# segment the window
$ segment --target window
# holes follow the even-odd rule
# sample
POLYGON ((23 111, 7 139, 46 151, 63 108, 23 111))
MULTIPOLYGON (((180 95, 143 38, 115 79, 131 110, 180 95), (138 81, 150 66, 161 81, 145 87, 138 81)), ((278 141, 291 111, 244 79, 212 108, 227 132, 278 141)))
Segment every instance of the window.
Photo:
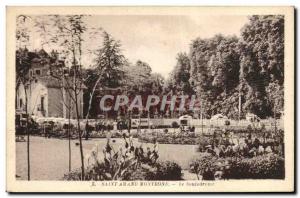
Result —
POLYGON ((19 107, 22 108, 23 106, 23 102, 21 98, 19 102, 19 107))
POLYGON ((41 71, 39 70, 35 70, 36 75, 40 75, 41 73, 41 71))
POLYGON ((180 121, 181 125, 187 125, 188 123, 188 121, 186 120, 182 120, 180 121))
POLYGON ((41 111, 44 111, 44 97, 42 95, 41 100, 41 111))

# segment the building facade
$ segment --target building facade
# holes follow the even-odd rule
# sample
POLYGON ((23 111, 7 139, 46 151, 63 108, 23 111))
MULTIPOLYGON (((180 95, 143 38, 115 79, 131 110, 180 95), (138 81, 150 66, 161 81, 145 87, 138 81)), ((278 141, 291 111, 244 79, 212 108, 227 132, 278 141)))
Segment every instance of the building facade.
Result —
MULTIPOLYGON (((63 61, 57 60, 53 61, 49 55, 43 50, 39 51, 40 52, 35 53, 34 58, 30 61, 30 65, 27 76, 27 80, 25 85, 21 82, 17 82, 18 85, 16 89, 16 111, 21 112, 26 112, 26 95, 27 97, 27 113, 34 116, 41 117, 49 117, 70 118, 76 118, 76 110, 74 102, 74 92, 71 88, 72 84, 72 77, 66 78, 56 78, 51 75, 53 70, 60 70, 64 71, 65 66, 63 61), (68 82, 64 81, 68 80, 68 82)), ((81 89, 77 96, 78 102, 77 100, 79 115, 80 118, 83 118, 83 89, 81 89)))

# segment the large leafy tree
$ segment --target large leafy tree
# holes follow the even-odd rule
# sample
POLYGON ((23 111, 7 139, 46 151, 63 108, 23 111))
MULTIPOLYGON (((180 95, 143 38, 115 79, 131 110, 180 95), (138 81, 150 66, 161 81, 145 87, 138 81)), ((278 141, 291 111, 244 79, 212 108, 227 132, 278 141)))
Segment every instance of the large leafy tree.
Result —
POLYGON ((222 88, 220 89, 226 93, 224 94, 226 94, 236 87, 239 82, 239 70, 240 68, 239 63, 240 65, 239 60, 240 56, 239 55, 237 46, 238 42, 238 38, 236 37, 229 37, 221 40, 221 41, 215 50, 216 54, 212 56, 210 61, 209 64, 210 70, 212 73, 213 78, 212 85, 217 88, 222 88))
POLYGON ((222 35, 217 35, 209 39, 197 39, 192 42, 190 52, 190 62, 191 66, 190 73, 191 77, 190 78, 191 85, 201 101, 202 107, 202 111, 206 114, 210 116, 216 113, 226 112, 224 109, 228 109, 222 102, 232 93, 239 82, 239 59, 238 38, 234 37, 225 37, 222 35))
POLYGON ((189 81, 190 79, 190 61, 188 55, 185 53, 178 53, 177 56, 177 63, 172 72, 170 77, 173 85, 177 84, 176 85, 177 90, 175 91, 181 91, 185 94, 192 94, 193 92, 193 90, 191 86, 189 81))
POLYGON ((104 31, 103 34, 103 41, 101 47, 96 51, 96 55, 95 64, 96 70, 101 71, 102 74, 103 72, 103 76, 101 81, 102 85, 114 88, 120 86, 123 78, 124 77, 124 73, 123 66, 125 62, 125 58, 121 51, 121 45, 120 41, 114 39, 111 35, 104 31))
POLYGON ((149 64, 140 60, 138 60, 134 65, 130 65, 130 63, 128 68, 127 66, 127 74, 128 84, 130 88, 131 86, 132 91, 143 92, 149 91, 149 89, 152 89, 149 86, 151 74, 152 70, 149 64))
POLYGON ((255 81, 254 75, 259 74, 259 77, 263 77, 270 81, 278 80, 281 85, 284 79, 284 17, 279 15, 259 15, 261 16, 254 15, 249 18, 249 23, 244 26, 241 33, 241 45, 242 55, 244 59, 242 63, 244 70, 245 78, 251 81, 253 78, 255 81))
POLYGON ((97 34, 101 31, 102 33, 102 42, 98 49, 97 48, 94 52, 96 56, 94 60, 94 66, 85 70, 85 78, 86 76, 85 85, 87 86, 87 90, 84 95, 84 99, 89 102, 85 104, 85 111, 86 118, 92 117, 96 117, 99 112, 99 108, 91 108, 92 106, 97 107, 99 102, 95 96, 99 94, 101 89, 105 87, 113 88, 117 88, 124 85, 124 65, 126 64, 126 60, 124 56, 121 51, 121 45, 120 41, 116 40, 109 34, 105 31, 102 32, 102 29, 96 29, 98 30, 93 32, 91 39, 97 34))
MULTIPOLYGON (((241 33, 240 47, 241 53, 241 59, 242 77, 245 81, 249 90, 245 96, 246 103, 244 103, 243 108, 245 111, 249 111, 257 114, 262 117, 266 117, 273 113, 272 102, 274 98, 283 97, 283 93, 279 92, 275 92, 279 94, 275 96, 273 92, 268 91, 271 86, 272 88, 274 83, 278 86, 278 90, 283 90, 284 74, 284 20, 283 16, 277 15, 259 15, 261 16, 254 15, 249 18, 249 23, 244 26, 241 33)), ((279 110, 283 105, 283 101, 280 105, 279 110)))

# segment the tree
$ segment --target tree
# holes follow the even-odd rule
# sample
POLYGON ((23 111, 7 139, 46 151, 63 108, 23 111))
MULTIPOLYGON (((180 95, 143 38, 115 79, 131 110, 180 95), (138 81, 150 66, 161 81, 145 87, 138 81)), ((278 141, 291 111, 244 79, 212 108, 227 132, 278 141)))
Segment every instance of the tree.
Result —
POLYGON ((103 42, 101 47, 97 50, 96 49, 96 54, 95 65, 96 69, 104 73, 101 83, 105 86, 111 87, 113 88, 117 87, 121 85, 121 79, 123 79, 124 73, 122 67, 124 64, 125 58, 123 54, 121 52, 121 45, 120 41, 116 41, 112 36, 105 31, 103 33, 103 42))
POLYGON ((139 60, 133 65, 132 66, 129 62, 126 68, 126 83, 130 88, 130 92, 136 92, 140 94, 143 92, 144 93, 148 92, 151 90, 150 83, 151 74, 152 70, 149 64, 140 60, 139 60))
POLYGON ((154 94, 158 94, 156 95, 163 93, 163 88, 165 83, 165 79, 164 78, 161 74, 157 73, 152 73, 150 77, 150 80, 152 92, 154 94))
MULTIPOLYGON (((87 122, 90 115, 91 107, 99 104, 96 104, 97 100, 93 97, 99 88, 105 86, 114 88, 122 85, 122 81, 124 77, 124 73, 123 68, 125 62, 125 58, 121 51, 121 45, 120 41, 115 40, 104 30, 102 34, 103 40, 102 45, 94 52, 96 55, 94 68, 88 69, 86 71, 87 76, 85 81, 88 88, 88 92, 85 97, 88 101, 86 116, 85 117, 87 122)), ((97 109, 94 109, 92 113, 93 117, 97 115, 97 109)), ((94 32, 93 37, 98 32, 94 32)))
POLYGON ((82 64, 81 62, 82 58, 82 49, 83 35, 86 31, 86 27, 83 21, 84 15, 68 15, 66 16, 54 16, 53 20, 54 22, 53 27, 56 28, 56 33, 51 40, 59 45, 64 49, 66 54, 69 55, 71 65, 70 74, 73 80, 71 84, 69 79, 65 81, 66 85, 69 88, 65 90, 67 90, 70 97, 73 101, 75 107, 77 123, 77 130, 79 138, 79 143, 81 162, 81 168, 82 178, 83 180, 85 175, 84 162, 83 150, 82 141, 82 132, 80 126, 80 119, 79 106, 81 102, 79 99, 79 95, 82 94, 84 83, 82 64))
POLYGON ((239 64, 240 64, 239 60, 240 56, 239 55, 237 45, 239 40, 235 37, 229 37, 221 40, 215 51, 216 51, 216 54, 212 56, 209 65, 213 78, 212 85, 217 88, 222 88, 225 93, 226 94, 238 85, 239 81, 239 68, 240 70, 239 64))
POLYGON ((249 23, 245 25, 241 32, 242 37, 240 41, 241 59, 242 74, 248 87, 249 91, 245 99, 247 102, 243 105, 243 109, 247 109, 263 118, 269 115, 272 111, 268 101, 272 97, 270 92, 266 91, 266 87, 273 86, 269 84, 276 82, 279 86, 283 86, 284 76, 284 18, 280 15, 256 15, 249 17, 249 23))
POLYGON ((34 27, 36 27, 40 37, 40 43, 43 50, 44 48, 44 46, 47 45, 49 46, 52 42, 51 41, 52 33, 50 28, 49 28, 51 24, 49 18, 52 18, 48 15, 42 15, 44 16, 39 16, 34 18, 34 27))
POLYGON ((190 65, 190 61, 188 55, 185 53, 178 53, 177 56, 177 63, 174 69, 171 74, 170 79, 174 85, 176 84, 177 91, 183 91, 183 93, 188 94, 193 94, 193 90, 191 86, 189 81, 190 79, 190 70, 191 66, 190 65))
POLYGON ((192 42, 189 55, 190 63, 190 78, 189 80, 192 87, 200 100, 200 103, 206 108, 201 108, 204 114, 210 116, 216 113, 224 112, 228 105, 227 106, 222 103, 225 99, 235 91, 235 87, 239 84, 239 59, 238 38, 234 37, 226 37, 222 35, 217 35, 208 39, 202 39, 198 38, 192 42))
POLYGON ((266 89, 267 94, 269 103, 273 110, 274 119, 276 117, 277 117, 276 115, 281 113, 284 109, 284 90, 283 86, 280 86, 278 81, 273 81, 275 82, 271 82, 266 89))
POLYGON ((31 19, 32 18, 26 15, 19 15, 18 17, 17 15, 16 26, 16 47, 17 49, 26 48, 27 45, 28 47, 31 38, 30 37, 31 30, 29 29, 27 25, 31 19))
POLYGON ((28 108, 28 98, 27 87, 30 82, 30 77, 31 76, 27 75, 30 67, 30 59, 27 48, 26 47, 29 43, 30 38, 29 35, 30 30, 26 27, 26 22, 28 21, 29 17, 24 15, 21 15, 17 17, 17 24, 16 35, 17 47, 19 47, 19 50, 17 50, 16 55, 16 90, 19 88, 20 84, 23 84, 25 93, 25 112, 27 116, 26 121, 27 146, 27 179, 30 180, 30 138, 28 108), (24 49, 21 48, 24 46, 24 49))

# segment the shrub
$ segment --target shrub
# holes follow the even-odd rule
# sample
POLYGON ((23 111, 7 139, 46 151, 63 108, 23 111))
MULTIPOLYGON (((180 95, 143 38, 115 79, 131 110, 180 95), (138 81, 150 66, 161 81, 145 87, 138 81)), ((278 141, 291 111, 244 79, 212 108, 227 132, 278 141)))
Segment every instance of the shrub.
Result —
MULTIPOLYGON (((130 181, 147 180, 154 180, 158 181, 159 180, 163 181, 172 180, 182 180, 181 173, 181 167, 177 163, 168 161, 166 162, 161 162, 154 165, 154 167, 147 165, 140 166, 136 167, 132 166, 128 168, 121 178, 118 178, 118 180, 130 181)), ((103 164, 91 169, 86 169, 85 174, 85 180, 93 180, 98 181, 109 180, 113 180, 108 170, 106 170, 103 164)), ((63 180, 72 181, 77 181, 81 180, 81 172, 80 168, 70 172, 64 175, 63 180)))
POLYGON ((197 177, 202 176, 204 180, 209 180, 210 178, 204 178, 205 173, 210 172, 213 174, 217 171, 223 171, 225 179, 284 179, 285 175, 284 169, 284 158, 283 158, 276 154, 267 154, 251 158, 238 157, 228 158, 219 158, 215 156, 205 153, 199 158, 195 160, 190 163, 190 172, 197 174, 197 177))
POLYGON ((223 123, 227 126, 231 125, 230 124, 230 121, 229 120, 225 120, 225 123, 223 123))
POLYGON ((95 146, 87 156, 87 165, 85 171, 84 178, 81 177, 81 173, 80 168, 67 174, 62 178, 65 180, 93 180, 97 181, 110 180, 144 180, 147 178, 154 180, 175 180, 181 177, 181 167, 174 162, 158 163, 157 160, 159 156, 156 149, 156 145, 155 144, 152 151, 148 146, 147 151, 141 147, 136 147, 134 146, 131 138, 127 139, 125 133, 123 137, 124 141, 124 148, 120 147, 118 151, 114 151, 113 147, 110 145, 111 139, 107 137, 107 143, 103 150, 104 157, 99 152, 98 146, 95 146))
POLYGON ((66 174, 64 174, 63 180, 72 181, 76 181, 81 180, 81 170, 79 169, 75 169, 77 170, 74 170, 66 174))
POLYGON ((179 124, 175 121, 173 121, 171 125, 173 129, 174 128, 179 128, 179 124))
POLYGON ((205 147, 209 145, 213 144, 213 139, 211 137, 207 136, 206 136, 202 134, 197 140, 197 144, 199 145, 198 150, 199 152, 203 152, 205 151, 205 147))
POLYGON ((268 155, 263 155, 252 158, 245 158, 241 160, 232 161, 230 178, 237 179, 246 179, 244 178, 251 179, 284 179, 285 175, 285 173, 284 158, 283 158, 276 154, 266 154, 268 155))
POLYGON ((151 170, 149 169, 148 169, 141 167, 136 168, 138 169, 128 171, 124 176, 123 180, 128 181, 141 181, 146 180, 147 176, 151 170))
POLYGON ((174 162, 167 161, 165 162, 161 162, 156 164, 156 171, 152 172, 148 172, 147 176, 146 177, 147 180, 159 180, 163 181, 170 180, 182 180, 181 168, 178 164, 174 162))
POLYGON ((190 170, 191 172, 197 174, 199 177, 199 175, 203 175, 206 171, 210 171, 214 172, 218 170, 226 163, 226 159, 222 158, 219 158, 208 153, 202 153, 202 154, 199 158, 195 160, 190 163, 190 170))

